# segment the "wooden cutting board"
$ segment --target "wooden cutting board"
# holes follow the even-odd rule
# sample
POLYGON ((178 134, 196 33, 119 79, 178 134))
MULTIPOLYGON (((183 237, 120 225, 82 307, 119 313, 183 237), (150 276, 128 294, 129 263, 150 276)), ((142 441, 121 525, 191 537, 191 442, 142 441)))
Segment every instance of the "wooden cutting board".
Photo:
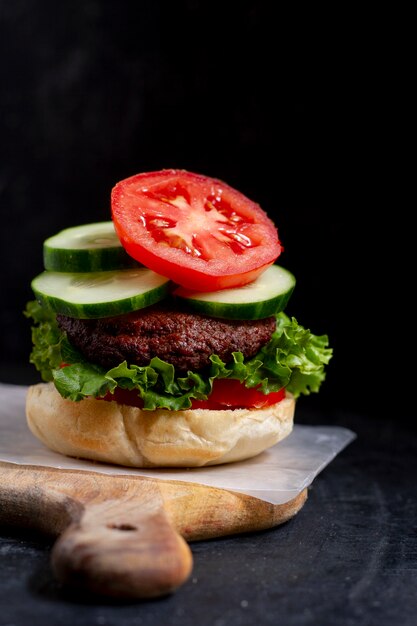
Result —
POLYGON ((291 518, 302 508, 307 496, 306 489, 287 504, 274 505, 250 496, 197 484, 124 475, 112 476, 84 471, 65 470, 0 463, 0 524, 33 529, 58 537, 52 551, 52 567, 58 579, 68 585, 119 598, 147 598, 161 596, 173 591, 186 581, 192 570, 192 556, 187 541, 200 540, 275 527, 291 518))

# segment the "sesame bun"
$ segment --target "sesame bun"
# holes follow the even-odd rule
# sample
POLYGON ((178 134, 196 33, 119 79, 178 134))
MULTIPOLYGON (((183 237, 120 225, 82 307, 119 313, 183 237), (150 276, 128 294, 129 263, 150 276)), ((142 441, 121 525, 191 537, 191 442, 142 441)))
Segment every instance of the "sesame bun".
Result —
POLYGON ((193 467, 218 464, 243 460, 254 456, 286 437, 292 430, 295 401, 291 394, 277 404, 262 408, 225 410, 191 409, 179 411, 171 411, 162 409, 151 411, 111 402, 91 398, 76 402, 62 398, 52 383, 43 383, 28 387, 26 411, 29 428, 36 437, 52 450, 69 456, 139 468, 150 467, 193 467))

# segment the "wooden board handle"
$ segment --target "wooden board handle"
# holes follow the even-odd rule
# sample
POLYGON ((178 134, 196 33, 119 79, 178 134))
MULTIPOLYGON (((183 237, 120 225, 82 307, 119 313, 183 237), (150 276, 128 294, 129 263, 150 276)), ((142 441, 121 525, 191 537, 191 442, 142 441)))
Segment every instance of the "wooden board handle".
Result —
POLYGON ((270 528, 286 522, 301 509, 307 497, 306 489, 286 504, 274 505, 250 496, 193 483, 160 480, 128 475, 113 476, 97 473, 15 465, 0 462, 0 523, 27 528, 34 528, 59 538, 54 546, 52 560, 55 573, 63 583, 96 593, 127 599, 157 597, 173 591, 185 581, 191 572, 192 562, 191 553, 186 542, 270 528))
POLYGON ((52 565, 56 575, 61 582, 97 593, 120 598, 147 598, 160 596, 173 591, 187 579, 192 570, 192 555, 187 543, 175 530, 165 514, 160 493, 155 483, 145 483, 139 502, 137 496, 134 503, 117 500, 101 502, 87 506, 79 522, 71 524, 56 542, 52 554, 52 565))

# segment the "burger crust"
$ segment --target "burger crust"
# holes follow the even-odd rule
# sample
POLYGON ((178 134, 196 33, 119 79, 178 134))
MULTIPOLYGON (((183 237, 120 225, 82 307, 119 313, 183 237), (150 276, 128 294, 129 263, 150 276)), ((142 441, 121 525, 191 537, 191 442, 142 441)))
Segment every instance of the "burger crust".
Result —
POLYGON ((174 411, 165 410, 145 411, 139 408, 91 398, 76 402, 62 398, 52 383, 42 383, 28 387, 26 414, 29 427, 33 434, 52 450, 69 456, 139 468, 152 467, 199 467, 243 460, 254 456, 286 437, 292 431, 295 401, 291 393, 279 403, 260 409, 215 410, 201 409, 174 411))

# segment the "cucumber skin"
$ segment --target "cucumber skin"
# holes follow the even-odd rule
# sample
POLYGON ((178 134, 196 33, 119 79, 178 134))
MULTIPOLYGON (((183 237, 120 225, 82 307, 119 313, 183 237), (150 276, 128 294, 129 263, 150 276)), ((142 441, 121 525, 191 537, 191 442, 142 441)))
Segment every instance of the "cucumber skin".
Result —
POLYGON ((267 301, 246 303, 241 303, 237 306, 231 306, 230 303, 225 304, 217 302, 213 305, 205 301, 204 302, 189 298, 184 298, 176 296, 174 291, 173 296, 182 302, 188 309, 206 316, 224 318, 222 319, 252 320, 263 319, 274 315, 284 310, 286 307, 294 289, 295 284, 290 290, 267 301))
POLYGON ((129 269, 142 266, 136 261, 131 257, 127 253, 122 247, 116 247, 96 249, 92 252, 87 249, 70 250, 66 249, 52 248, 44 244, 43 249, 43 258, 45 269, 50 271, 65 272, 88 272, 103 271, 123 269, 129 269))
POLYGON ((45 308, 56 313, 79 319, 95 319, 115 316, 120 315, 145 308, 162 300, 169 294, 171 287, 169 280, 162 285, 139 296, 127 298, 114 302, 79 304, 73 304, 55 297, 46 296, 37 290, 32 281, 32 289, 39 303, 45 308), (138 299, 142 304, 137 306, 138 299))

